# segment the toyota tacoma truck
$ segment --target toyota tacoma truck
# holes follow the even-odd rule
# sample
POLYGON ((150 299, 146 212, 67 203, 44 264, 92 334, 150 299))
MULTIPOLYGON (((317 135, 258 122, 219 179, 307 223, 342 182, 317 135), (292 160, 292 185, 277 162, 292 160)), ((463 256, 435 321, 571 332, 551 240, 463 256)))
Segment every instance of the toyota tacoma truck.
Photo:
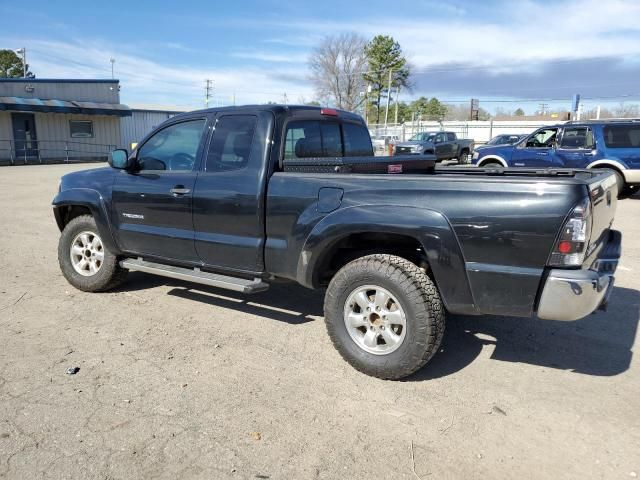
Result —
POLYGON ((365 122, 357 115, 332 109, 266 105, 203 110, 177 115, 156 128, 131 151, 114 150, 106 167, 63 175, 52 209, 61 234, 57 253, 62 273, 75 288, 95 293, 120 286, 129 270, 139 271, 247 293, 266 290, 273 281, 292 281, 312 289, 325 289, 324 315, 329 336, 342 357, 361 372, 384 379, 398 379, 414 373, 434 356, 443 338, 446 314, 518 316, 568 321, 577 320, 605 306, 613 284, 621 246, 621 234, 611 228, 616 207, 617 188, 615 176, 603 170, 434 168, 435 161, 421 156, 375 157, 365 122))
POLYGON ((474 150, 474 139, 458 139, 454 132, 442 131, 432 132, 420 132, 411 137, 408 141, 394 144, 394 153, 398 155, 406 155, 410 154, 419 155, 435 155, 437 161, 457 159, 460 164, 467 163, 468 157, 474 150))

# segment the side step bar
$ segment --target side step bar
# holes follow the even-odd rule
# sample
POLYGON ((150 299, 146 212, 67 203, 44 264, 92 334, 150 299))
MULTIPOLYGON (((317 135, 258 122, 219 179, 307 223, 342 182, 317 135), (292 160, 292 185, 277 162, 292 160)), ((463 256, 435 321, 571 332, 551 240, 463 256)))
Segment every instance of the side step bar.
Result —
POLYGON ((197 268, 193 269, 173 266, 152 262, 146 261, 141 258, 127 258, 119 262, 121 267, 131 270, 144 272, 166 277, 178 279, 235 291, 245 293, 256 293, 269 289, 269 284, 264 282, 259 277, 252 280, 228 276, 212 273, 204 272, 197 268))

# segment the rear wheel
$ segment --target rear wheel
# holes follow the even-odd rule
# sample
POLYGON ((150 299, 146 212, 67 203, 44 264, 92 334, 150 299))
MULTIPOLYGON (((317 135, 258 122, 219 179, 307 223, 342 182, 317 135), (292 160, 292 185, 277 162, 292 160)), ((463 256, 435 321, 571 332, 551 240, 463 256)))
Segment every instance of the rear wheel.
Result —
POLYGON ((108 290, 114 288, 124 281, 128 271, 120 267, 116 255, 107 248, 101 238, 94 219, 88 215, 82 215, 71 220, 65 227, 60 238, 58 248, 58 259, 62 273, 70 284, 83 291, 95 292, 108 290))
POLYGON ((499 162, 494 160, 490 160, 482 164, 482 167, 491 168, 503 167, 503 165, 499 162))
POLYGON ((625 182, 624 178, 622 174, 616 170, 611 169, 607 169, 612 172, 613 172, 616 178, 617 187, 618 193, 618 198, 623 198, 623 194, 625 189, 625 182))
POLYGON ((460 154, 458 158, 458 162, 461 164, 463 164, 467 163, 469 152, 468 150, 463 150, 460 154))
POLYGON ((359 258, 346 265, 331 280, 325 298, 325 321, 330 338, 342 357, 355 368, 365 374, 385 379, 399 379, 407 376, 424 366, 438 350, 444 333, 444 309, 438 292, 432 281, 419 267, 405 259, 391 255, 376 254, 359 258))
POLYGON ((619 198, 622 199, 628 198, 634 195, 640 191, 640 185, 628 185, 630 186, 625 186, 620 194, 619 193, 619 198))

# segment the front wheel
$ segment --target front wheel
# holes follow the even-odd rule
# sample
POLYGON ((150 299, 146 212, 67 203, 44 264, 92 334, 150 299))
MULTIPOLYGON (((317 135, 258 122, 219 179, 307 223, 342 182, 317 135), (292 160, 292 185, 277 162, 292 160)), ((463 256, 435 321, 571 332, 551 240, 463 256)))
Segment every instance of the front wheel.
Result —
POLYGON ((82 215, 71 220, 65 227, 61 234, 58 247, 58 258, 61 270, 68 282, 76 288, 83 291, 95 292, 108 290, 114 288, 124 281, 128 271, 119 266, 117 257, 106 247, 98 231, 95 220, 90 215, 82 215))
POLYGON ((418 266, 403 258, 391 255, 376 254, 362 257, 351 262, 338 271, 331 281, 326 294, 324 307, 327 330, 334 345, 344 359, 358 370, 368 375, 384 379, 400 379, 413 373, 426 364, 437 351, 443 338, 445 318, 443 305, 436 287, 431 280, 418 266))

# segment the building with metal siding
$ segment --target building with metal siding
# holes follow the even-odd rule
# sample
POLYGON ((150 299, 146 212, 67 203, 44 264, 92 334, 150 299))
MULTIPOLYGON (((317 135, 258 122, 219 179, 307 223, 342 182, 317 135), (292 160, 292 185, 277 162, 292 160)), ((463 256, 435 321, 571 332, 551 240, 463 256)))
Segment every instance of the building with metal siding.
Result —
POLYGON ((51 161, 105 160, 109 151, 123 145, 121 134, 120 119, 132 116, 131 108, 119 103, 119 80, 22 79, 0 79, 0 163, 43 163, 51 161))
POLYGON ((138 105, 133 108, 120 104, 119 80, 35 79, 21 79, 0 79, 0 164, 40 163, 62 161, 106 160, 108 152, 116 148, 130 149, 153 129, 169 118, 190 109, 152 105, 138 105))

